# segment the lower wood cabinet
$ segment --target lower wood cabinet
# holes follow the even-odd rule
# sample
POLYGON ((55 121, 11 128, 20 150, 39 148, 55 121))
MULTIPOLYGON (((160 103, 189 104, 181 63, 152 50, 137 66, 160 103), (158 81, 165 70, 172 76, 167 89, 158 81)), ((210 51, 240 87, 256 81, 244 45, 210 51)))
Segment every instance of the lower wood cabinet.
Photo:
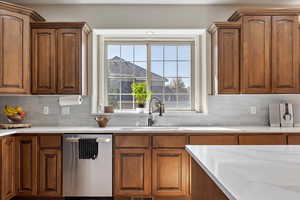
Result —
POLYGON ((276 135, 268 134, 264 134, 266 135, 260 134, 262 135, 240 135, 239 138, 239 144, 242 145, 282 145, 286 144, 286 138, 285 136, 281 134, 276 135))
POLYGON ((1 150, 2 156, 1 161, 2 159, 1 168, 1 200, 8 200, 14 197, 16 193, 16 188, 15 179, 16 181, 15 172, 15 153, 16 155, 15 146, 15 138, 13 137, 4 137, 2 140, 2 146, 1 150))
POLYGON ((114 187, 115 195, 134 196, 147 196, 151 195, 151 151, 148 149, 117 149, 115 152, 115 170, 114 177, 115 183, 114 187))
POLYGON ((54 197, 62 197, 62 172, 61 139, 61 135, 42 136, 30 135, 28 136, 12 136, 0 138, 0 195, 0 200, 9 200, 15 197, 18 199, 24 199, 25 197, 36 198, 44 197, 48 199, 54 197))
POLYGON ((55 196, 61 196, 62 186, 62 169, 61 154, 61 150, 57 149, 41 149, 39 153, 39 184, 38 195, 41 196, 48 196, 46 197, 55 196))
POLYGON ((154 149, 152 152, 152 194, 155 196, 184 196, 188 195, 188 157, 187 152, 183 149, 154 149))
POLYGON ((38 159, 37 136, 17 136, 16 139, 16 174, 17 180, 16 178, 17 194, 19 196, 32 196, 37 195, 37 167, 38 159))
POLYGON ((287 144, 290 145, 300 145, 300 135, 288 135, 287 138, 287 144))

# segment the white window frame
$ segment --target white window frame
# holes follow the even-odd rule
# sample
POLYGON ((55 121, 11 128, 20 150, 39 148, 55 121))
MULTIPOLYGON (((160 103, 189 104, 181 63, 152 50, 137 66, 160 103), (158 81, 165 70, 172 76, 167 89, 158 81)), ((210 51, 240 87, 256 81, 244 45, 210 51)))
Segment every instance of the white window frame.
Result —
MULTIPOLYGON (((194 55, 192 55, 194 63, 192 63, 193 69, 192 85, 194 85, 193 89, 192 104, 193 112, 203 113, 207 114, 207 76, 206 43, 206 29, 156 29, 152 30, 138 29, 93 29, 93 43, 92 78, 92 88, 91 92, 92 96, 91 109, 92 114, 100 114, 103 112, 103 108, 107 103, 106 93, 107 83, 105 76, 105 41, 144 41, 167 42, 190 41, 194 43, 194 55)), ((190 111, 179 111, 182 112, 192 112, 190 111)))

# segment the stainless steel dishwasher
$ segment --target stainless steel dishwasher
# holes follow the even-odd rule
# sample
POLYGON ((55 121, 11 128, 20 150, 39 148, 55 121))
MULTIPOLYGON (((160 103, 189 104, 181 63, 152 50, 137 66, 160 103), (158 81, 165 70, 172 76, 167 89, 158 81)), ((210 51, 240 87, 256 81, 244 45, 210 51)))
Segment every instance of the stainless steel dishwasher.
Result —
POLYGON ((75 200, 79 198, 82 199, 93 197, 98 197, 94 199, 97 199, 103 197, 107 200, 107 197, 112 197, 112 135, 102 134, 104 135, 94 134, 64 134, 63 153, 63 196, 71 200, 73 196, 75 200), (95 160, 89 159, 79 159, 79 138, 95 138, 98 143, 98 156, 95 160))

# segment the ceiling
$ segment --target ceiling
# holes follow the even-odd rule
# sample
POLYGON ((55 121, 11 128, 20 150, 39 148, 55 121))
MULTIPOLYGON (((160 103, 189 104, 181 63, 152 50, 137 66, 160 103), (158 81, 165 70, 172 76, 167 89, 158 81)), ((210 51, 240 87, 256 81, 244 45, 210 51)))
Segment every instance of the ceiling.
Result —
POLYGON ((8 2, 19 3, 24 5, 29 4, 182 4, 180 5, 187 4, 193 4, 212 5, 216 5, 221 4, 226 5, 300 5, 300 0, 7 0, 8 2))

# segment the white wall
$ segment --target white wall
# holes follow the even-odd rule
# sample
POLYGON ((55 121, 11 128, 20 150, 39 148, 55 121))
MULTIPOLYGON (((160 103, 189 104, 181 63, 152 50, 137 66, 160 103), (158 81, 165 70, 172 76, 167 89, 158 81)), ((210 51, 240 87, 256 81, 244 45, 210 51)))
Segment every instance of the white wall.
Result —
POLYGON ((212 6, 190 5, 185 6, 181 5, 29 5, 33 8, 48 20, 51 21, 86 21, 94 28, 206 28, 214 21, 225 21, 236 9, 242 6, 212 6))

